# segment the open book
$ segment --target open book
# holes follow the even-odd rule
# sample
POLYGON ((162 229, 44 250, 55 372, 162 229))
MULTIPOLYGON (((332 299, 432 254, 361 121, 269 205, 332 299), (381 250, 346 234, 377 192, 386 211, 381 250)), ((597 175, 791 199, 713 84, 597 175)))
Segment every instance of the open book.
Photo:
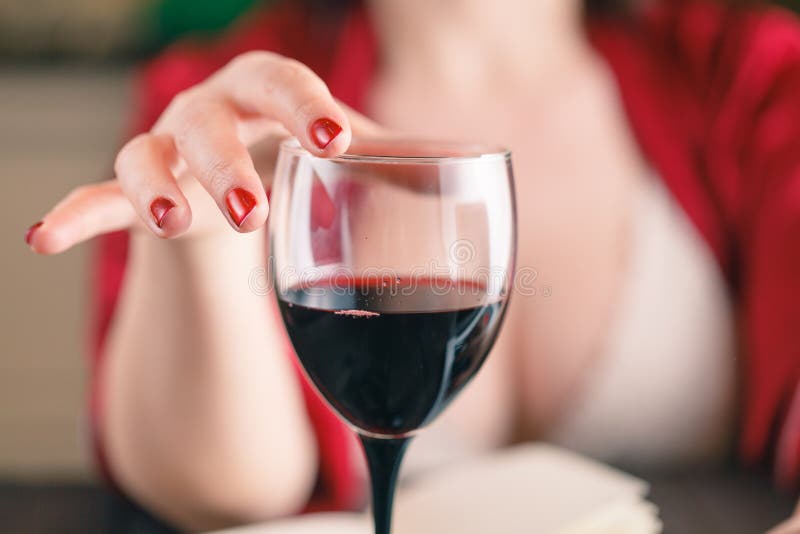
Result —
MULTIPOLYGON (((534 444, 520 446, 438 471, 399 488, 395 504, 393 534, 437 534, 450 532, 462 534, 650 534, 662 532, 655 505, 643 500, 648 488, 645 482, 591 460, 549 445, 534 444)), ((369 513, 328 513, 230 530, 225 534, 372 534, 369 513)))

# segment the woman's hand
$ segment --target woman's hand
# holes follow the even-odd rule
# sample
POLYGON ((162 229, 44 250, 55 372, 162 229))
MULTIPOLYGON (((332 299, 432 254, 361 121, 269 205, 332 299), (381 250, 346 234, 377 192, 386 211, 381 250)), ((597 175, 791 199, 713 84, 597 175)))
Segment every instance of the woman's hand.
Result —
POLYGON ((241 232, 253 231, 264 224, 269 210, 264 186, 248 150, 261 141, 269 145, 267 152, 276 154, 275 145, 287 132, 296 137, 305 149, 319 157, 334 157, 348 149, 354 128, 366 134, 377 129, 375 125, 335 100, 322 80, 302 63, 272 53, 259 51, 242 54, 206 81, 176 96, 150 132, 139 135, 127 143, 117 155, 115 166, 116 180, 78 187, 57 204, 43 219, 29 230, 25 238, 34 251, 44 254, 56 254, 100 234, 127 228, 143 228, 162 238, 209 233, 229 225, 241 232))

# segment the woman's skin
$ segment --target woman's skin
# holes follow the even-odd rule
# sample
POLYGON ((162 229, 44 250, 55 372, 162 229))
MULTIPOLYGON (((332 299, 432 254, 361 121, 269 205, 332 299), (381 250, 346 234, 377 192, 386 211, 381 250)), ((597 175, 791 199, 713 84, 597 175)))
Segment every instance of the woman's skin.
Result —
MULTIPOLYGON (((32 248, 43 255, 61 252, 100 233, 131 228, 130 258, 101 373, 105 414, 102 432, 115 478, 128 494, 167 519, 190 529, 204 529, 292 514, 306 502, 315 480, 318 452, 286 350, 286 339, 270 299, 256 295, 247 284, 252 271, 265 263, 266 194, 278 138, 287 130, 317 156, 333 157, 347 150, 352 134, 378 132, 378 126, 336 102, 320 79, 298 62, 260 51, 239 57, 205 83, 178 95, 151 132, 131 140, 117 156, 115 181, 78 188, 48 213, 29 241, 32 248), (225 199, 236 188, 247 190, 256 204, 242 221, 225 199)), ((502 335, 482 372, 437 424, 447 425, 476 447, 490 448, 537 436, 565 406, 595 360, 624 275, 633 198, 648 170, 631 137, 611 76, 584 37, 580 0, 497 0, 372 0, 368 6, 379 37, 382 65, 368 100, 368 114, 385 128, 432 137, 502 143, 513 149, 519 208, 519 264, 537 269, 540 283, 552 287, 551 297, 514 295, 502 335)), ((230 197, 234 208, 246 208, 249 200, 230 197)))

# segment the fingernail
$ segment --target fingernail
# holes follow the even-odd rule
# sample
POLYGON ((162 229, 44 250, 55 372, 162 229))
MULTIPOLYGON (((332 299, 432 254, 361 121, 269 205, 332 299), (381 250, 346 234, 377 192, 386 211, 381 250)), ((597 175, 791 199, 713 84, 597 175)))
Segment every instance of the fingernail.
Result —
POLYGON ((235 188, 228 192, 225 198, 227 207, 230 214, 237 226, 240 226, 255 207, 257 202, 255 196, 251 193, 241 188, 235 188))
POLYGON ((313 122, 310 127, 310 134, 315 144, 321 149, 325 148, 338 136, 342 129, 336 122, 326 118, 321 118, 313 122))
POLYGON ((33 236, 37 229, 43 225, 43 221, 39 221, 28 228, 26 232, 24 237, 26 244, 30 245, 33 236))
POLYGON ((175 203, 172 201, 164 197, 158 197, 150 204, 150 211, 158 227, 162 228, 164 218, 171 209, 175 207, 175 203))

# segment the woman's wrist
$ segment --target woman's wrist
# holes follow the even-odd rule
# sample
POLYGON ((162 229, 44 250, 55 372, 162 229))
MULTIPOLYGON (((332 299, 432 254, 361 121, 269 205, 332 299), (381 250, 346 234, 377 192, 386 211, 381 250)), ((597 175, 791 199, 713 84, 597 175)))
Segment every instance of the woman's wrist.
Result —
POLYGON ((229 229, 217 232, 176 239, 160 239, 142 231, 134 231, 131 236, 129 264, 133 269, 142 268, 156 276, 174 273, 188 281, 194 280, 201 284, 209 280, 221 282, 220 277, 224 277, 226 285, 239 277, 246 284, 249 278, 264 270, 267 254, 266 228, 262 227, 252 232, 242 234, 229 229))

